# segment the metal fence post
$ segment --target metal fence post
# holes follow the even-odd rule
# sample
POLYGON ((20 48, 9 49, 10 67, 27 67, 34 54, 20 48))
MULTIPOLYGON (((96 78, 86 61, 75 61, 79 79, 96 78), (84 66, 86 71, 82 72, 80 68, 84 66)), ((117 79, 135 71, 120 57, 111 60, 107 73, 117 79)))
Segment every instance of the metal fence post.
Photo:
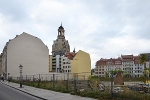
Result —
POLYGON ((69 83, 68 85, 69 81, 68 83, 69 79, 69 73, 67 73, 67 77, 66 84, 66 89, 68 92, 68 87, 69 83))
POLYGON ((39 75, 38 86, 40 86, 40 80, 41 82, 40 77, 40 73, 39 75))
POLYGON ((111 95, 113 98, 113 71, 111 74, 111 95))
POLYGON ((77 90, 77 85, 76 80, 77 82, 76 78, 76 74, 75 73, 74 80, 74 91, 76 94, 77 90))
POLYGON ((55 74, 53 74, 53 91, 55 88, 55 74))
POLYGON ((32 85, 34 85, 34 74, 33 76, 32 85))
POLYGON ((26 76, 26 82, 27 80, 27 74, 26 76))

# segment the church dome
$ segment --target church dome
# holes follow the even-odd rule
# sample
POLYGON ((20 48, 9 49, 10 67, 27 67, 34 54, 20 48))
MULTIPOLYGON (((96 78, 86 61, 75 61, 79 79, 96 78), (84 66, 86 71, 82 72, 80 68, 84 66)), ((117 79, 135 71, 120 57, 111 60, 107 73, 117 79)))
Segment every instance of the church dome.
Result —
POLYGON ((64 29, 62 25, 58 28, 60 29, 64 29))
POLYGON ((62 53, 65 54, 65 52, 70 52, 70 48, 68 40, 65 39, 64 31, 65 33, 65 31, 62 25, 62 22, 61 25, 58 30, 58 35, 56 40, 54 40, 52 47, 52 53, 57 53, 58 54, 62 53))

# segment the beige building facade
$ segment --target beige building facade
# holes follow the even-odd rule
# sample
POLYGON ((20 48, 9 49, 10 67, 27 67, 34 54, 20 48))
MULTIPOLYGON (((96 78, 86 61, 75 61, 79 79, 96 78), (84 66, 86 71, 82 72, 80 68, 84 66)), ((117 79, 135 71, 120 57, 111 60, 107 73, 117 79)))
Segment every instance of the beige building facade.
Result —
POLYGON ((8 76, 8 75, 16 77, 20 77, 18 76, 20 75, 19 68, 20 63, 23 67, 23 75, 27 75, 42 74, 47 74, 49 71, 49 51, 47 46, 43 43, 41 39, 38 38, 27 33, 23 32, 22 34, 18 35, 13 39, 6 43, 6 45, 3 50, 2 61, 2 72, 5 78, 9 77, 8 76))
POLYGON ((52 55, 49 55, 49 72, 52 72, 52 55))
POLYGON ((82 80, 83 79, 88 79, 88 78, 91 74, 91 59, 89 54, 81 50, 79 50, 74 57, 72 61, 71 59, 71 71, 75 76, 73 77, 77 77, 77 78, 82 80))

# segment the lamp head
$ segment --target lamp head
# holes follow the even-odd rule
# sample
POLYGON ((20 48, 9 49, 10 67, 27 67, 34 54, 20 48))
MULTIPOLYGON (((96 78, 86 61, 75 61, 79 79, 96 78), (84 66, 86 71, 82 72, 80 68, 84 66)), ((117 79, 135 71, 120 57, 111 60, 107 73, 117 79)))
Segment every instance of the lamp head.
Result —
POLYGON ((20 67, 19 65, 20 70, 24 67, 20 64, 20 67))

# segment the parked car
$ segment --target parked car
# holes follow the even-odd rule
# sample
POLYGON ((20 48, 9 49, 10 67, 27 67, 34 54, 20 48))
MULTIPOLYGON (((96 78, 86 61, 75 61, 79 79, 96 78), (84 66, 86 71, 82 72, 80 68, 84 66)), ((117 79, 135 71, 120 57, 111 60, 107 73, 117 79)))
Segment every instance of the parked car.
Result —
POLYGON ((150 88, 150 84, 146 84, 142 87, 150 88))
POLYGON ((113 89, 113 93, 119 93, 124 91, 124 89, 123 91, 121 87, 114 87, 113 89))

